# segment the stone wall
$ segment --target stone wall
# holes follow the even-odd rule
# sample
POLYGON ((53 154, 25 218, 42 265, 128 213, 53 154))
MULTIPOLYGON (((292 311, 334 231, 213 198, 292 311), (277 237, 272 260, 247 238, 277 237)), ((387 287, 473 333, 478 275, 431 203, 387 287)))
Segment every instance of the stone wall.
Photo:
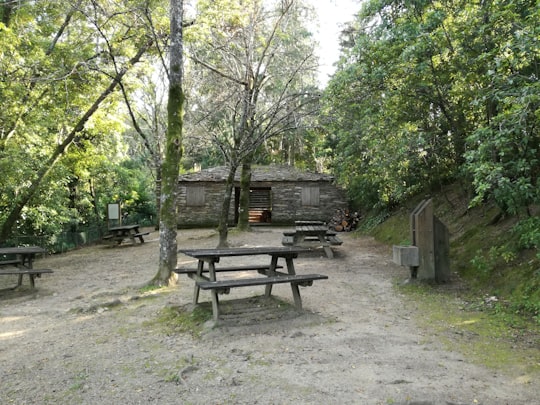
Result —
POLYGON ((285 182, 283 183, 274 183, 272 187, 272 194, 273 198, 272 223, 289 225, 294 223, 297 220, 318 220, 326 222, 332 217, 336 209, 343 209, 347 208, 347 203, 344 192, 332 184, 327 182, 285 182), (315 187, 319 187, 319 206, 302 205, 302 191, 304 187, 315 187))
MULTIPOLYGON (((194 183, 184 184, 180 184, 179 188, 178 203, 178 215, 180 228, 209 227, 214 227, 218 225, 223 202, 223 198, 225 193, 225 183, 217 182, 198 182, 196 186, 204 187, 204 205, 200 206, 187 206, 187 188, 195 185, 194 183)), ((230 223, 234 222, 234 196, 233 194, 229 214, 229 219, 230 223)))
MULTIPOLYGON (((304 181, 293 182, 285 181, 260 184, 252 183, 251 187, 271 187, 272 193, 272 225, 293 225, 295 220, 312 220, 329 221, 337 209, 347 209, 347 201, 344 192, 329 182, 321 181, 316 182, 304 181), (319 205, 302 205, 302 190, 306 187, 314 187, 319 189, 319 205)), ((178 211, 180 228, 201 227, 214 227, 218 225, 225 189, 225 182, 181 182, 179 189, 178 211), (187 206, 187 187, 204 187, 204 204, 200 206, 187 206)), ((233 226, 235 218, 234 208, 235 202, 233 193, 229 214, 229 224, 233 226)))

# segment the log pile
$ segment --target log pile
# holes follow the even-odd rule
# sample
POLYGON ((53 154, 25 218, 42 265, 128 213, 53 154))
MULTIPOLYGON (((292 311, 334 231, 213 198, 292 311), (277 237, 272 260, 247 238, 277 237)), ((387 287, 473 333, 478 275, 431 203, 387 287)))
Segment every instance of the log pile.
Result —
POLYGON ((355 229, 358 224, 360 220, 360 214, 357 212, 352 213, 348 210, 337 209, 335 213, 331 219, 328 224, 330 229, 339 232, 349 232, 355 229))

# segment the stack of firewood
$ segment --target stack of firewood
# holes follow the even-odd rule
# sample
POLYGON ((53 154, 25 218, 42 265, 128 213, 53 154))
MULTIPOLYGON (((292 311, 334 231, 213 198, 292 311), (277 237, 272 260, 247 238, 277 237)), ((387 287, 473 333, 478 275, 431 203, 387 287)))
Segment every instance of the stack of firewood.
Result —
POLYGON ((360 214, 357 212, 352 213, 348 210, 337 209, 333 216, 329 222, 329 228, 334 230, 338 232, 348 232, 354 230, 360 220, 360 214))

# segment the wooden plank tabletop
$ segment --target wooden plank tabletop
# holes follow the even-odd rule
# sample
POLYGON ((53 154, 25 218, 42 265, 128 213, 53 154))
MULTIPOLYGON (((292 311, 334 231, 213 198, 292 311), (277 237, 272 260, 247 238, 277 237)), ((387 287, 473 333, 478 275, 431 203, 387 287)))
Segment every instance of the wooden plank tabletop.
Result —
POLYGON ((234 248, 204 249, 180 249, 179 252, 195 258, 208 257, 228 257, 237 256, 260 255, 285 255, 309 252, 309 249, 298 247, 256 247, 234 248))
POLYGON ((109 231, 119 231, 128 230, 137 229, 141 226, 137 224, 133 224, 131 225, 125 225, 117 226, 109 228, 109 231))
POLYGON ((303 225, 295 227, 297 232, 306 233, 326 233, 327 229, 329 228, 325 225, 303 225))
POLYGON ((16 254, 20 254, 25 255, 34 254, 47 253, 47 250, 38 246, 21 246, 19 247, 10 247, 0 248, 0 255, 16 254))

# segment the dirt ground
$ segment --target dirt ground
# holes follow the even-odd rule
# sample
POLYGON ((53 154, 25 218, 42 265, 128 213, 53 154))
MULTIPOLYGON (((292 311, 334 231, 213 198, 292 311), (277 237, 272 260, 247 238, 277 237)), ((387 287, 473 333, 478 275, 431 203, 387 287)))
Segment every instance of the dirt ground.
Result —
MULTIPOLYGON (((330 277, 301 289, 304 310, 298 311, 291 306, 292 296, 289 285, 275 285, 273 293, 277 300, 257 299, 264 291, 263 286, 238 288, 221 298, 225 311, 223 322, 217 327, 208 326, 200 337, 185 333, 171 333, 151 321, 167 307, 191 310, 193 280, 182 276, 177 287, 147 292, 139 288, 155 275, 159 249, 157 232, 152 232, 144 245, 112 247, 94 246, 37 260, 34 267, 54 269, 54 274, 45 274, 36 281, 36 289, 8 290, 17 280, 4 276, 0 281, 0 404, 396 404, 486 404, 538 404, 538 381, 523 378, 516 370, 496 371, 473 364, 459 353, 446 351, 438 336, 418 326, 416 308, 399 295, 393 284, 407 277, 407 270, 391 263, 391 250, 367 238, 354 238, 349 234, 339 235, 345 242, 335 249, 336 257, 329 260, 318 251, 300 257, 295 261, 296 273, 322 273, 330 277)), ((230 235, 231 246, 259 246, 280 245, 283 228, 260 227, 249 233, 230 235)), ((190 230, 179 233, 179 248, 215 247, 217 239, 213 230, 190 230)), ((179 254, 179 266, 189 265, 194 260, 179 254)), ((209 293, 201 292, 201 300, 209 300, 209 293)))

